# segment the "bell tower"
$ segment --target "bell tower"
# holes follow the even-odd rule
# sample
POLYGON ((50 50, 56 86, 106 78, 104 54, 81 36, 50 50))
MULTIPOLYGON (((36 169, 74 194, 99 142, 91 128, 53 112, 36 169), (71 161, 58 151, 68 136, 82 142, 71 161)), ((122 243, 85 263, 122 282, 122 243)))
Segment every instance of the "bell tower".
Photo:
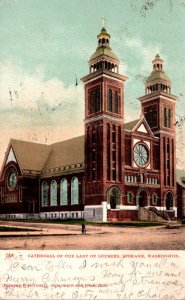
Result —
POLYGON ((159 138, 159 147, 157 146, 153 149, 154 163, 154 168, 160 170, 161 196, 161 206, 168 210, 172 210, 176 205, 176 152, 175 109, 177 97, 171 94, 171 82, 169 78, 164 71, 163 61, 158 54, 157 54, 152 62, 153 66, 153 69, 150 76, 147 79, 145 83, 145 96, 140 97, 139 99, 141 103, 142 112, 155 136, 159 138))
POLYGON ((112 204, 115 208, 121 204, 123 193, 124 163, 124 133, 123 126, 124 110, 123 106, 124 96, 124 83, 127 78, 119 74, 119 60, 110 47, 110 35, 106 30, 104 26, 98 36, 98 45, 96 50, 89 60, 89 74, 81 79, 85 85, 85 117, 84 121, 85 125, 85 219, 106 220, 106 212, 107 202, 110 206, 110 200, 109 193, 112 187, 118 191, 112 199, 112 204))

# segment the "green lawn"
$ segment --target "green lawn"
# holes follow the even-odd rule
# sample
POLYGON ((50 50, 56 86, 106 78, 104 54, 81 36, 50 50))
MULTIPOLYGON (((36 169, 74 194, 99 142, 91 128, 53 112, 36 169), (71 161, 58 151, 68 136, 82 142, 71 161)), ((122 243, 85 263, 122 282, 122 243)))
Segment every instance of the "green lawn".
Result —
POLYGON ((64 220, 58 219, 40 220, 42 219, 37 220, 33 219, 28 219, 30 220, 5 220, 8 221, 24 222, 39 223, 48 223, 63 224, 67 224, 72 225, 79 224, 79 225, 83 223, 87 225, 102 226, 102 225, 105 226, 122 227, 126 227, 130 226, 135 227, 146 227, 166 225, 166 222, 155 222, 135 221, 117 222, 89 222, 85 221, 82 219, 77 220, 75 219, 70 219, 64 220))

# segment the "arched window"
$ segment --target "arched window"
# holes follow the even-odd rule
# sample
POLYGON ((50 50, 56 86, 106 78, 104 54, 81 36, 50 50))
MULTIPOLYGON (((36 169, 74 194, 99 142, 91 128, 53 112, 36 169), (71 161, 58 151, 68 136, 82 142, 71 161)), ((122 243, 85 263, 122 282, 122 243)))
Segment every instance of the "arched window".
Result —
POLYGON ((167 121, 168 125, 168 128, 171 128, 171 109, 168 109, 168 123, 167 121))
POLYGON ((167 127, 167 109, 168 108, 164 107, 164 127, 167 127))
POLYGON ((110 180, 110 175, 111 165, 110 154, 111 156, 110 141, 110 124, 107 124, 107 180, 110 180))
POLYGON ((100 93, 98 89, 97 90, 91 91, 90 94, 90 98, 89 111, 90 113, 94 113, 100 111, 100 93))
POLYGON ((42 206, 48 206, 49 202, 48 204, 48 193, 49 187, 47 183, 48 182, 42 182, 42 193, 41 197, 42 201, 42 206))
POLYGON ((116 90, 114 97, 114 112, 117 113, 118 113, 118 93, 116 90))
POLYGON ((153 194, 152 197, 152 205, 157 205, 158 198, 157 194, 153 194))
POLYGON ((127 192, 127 203, 132 203, 133 201, 133 194, 131 192, 127 192))
POLYGON ((144 183, 144 174, 142 172, 140 175, 140 182, 143 183, 144 183))
POLYGON ((167 192, 166 196, 165 194, 166 206, 166 210, 173 210, 173 194, 171 192, 167 192))
POLYGON ((113 90, 109 89, 108 96, 108 101, 107 105, 108 103, 107 107, 108 111, 112 112, 112 91, 113 90))
POLYGON ((68 199, 68 186, 67 181, 66 179, 62 179, 60 183, 60 205, 67 205, 68 199))
POLYGON ((89 108, 90 112, 90 113, 94 113, 94 95, 91 91, 90 96, 90 110, 89 108))
POLYGON ((52 206, 56 206, 57 204, 57 183, 54 179, 51 183, 50 188, 50 205, 52 206))
POLYGON ((100 111, 100 95, 99 90, 96 90, 96 106, 95 110, 96 112, 100 111))
POLYGON ((79 192, 78 179, 79 178, 75 177, 71 180, 71 205, 78 204, 79 204, 79 192))

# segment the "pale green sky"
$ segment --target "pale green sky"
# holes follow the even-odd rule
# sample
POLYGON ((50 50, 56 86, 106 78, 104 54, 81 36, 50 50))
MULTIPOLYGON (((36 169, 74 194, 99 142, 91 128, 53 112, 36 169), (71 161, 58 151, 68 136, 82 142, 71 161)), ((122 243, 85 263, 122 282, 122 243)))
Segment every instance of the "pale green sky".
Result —
POLYGON ((150 74, 152 66, 151 62, 156 52, 156 47, 159 46, 161 56, 165 61, 165 69, 173 84, 172 93, 178 95, 177 110, 178 115, 185 116, 185 36, 184 32, 185 24, 185 0, 73 0, 0 0, 0 123, 1 129, 0 158, 3 154, 10 137, 43 142, 51 142, 73 136, 83 134, 83 87, 79 79, 88 73, 87 61, 97 46, 97 35, 101 29, 101 16, 106 16, 106 27, 111 36, 111 47, 118 56, 122 64, 120 72, 129 77, 125 87, 125 117, 127 121, 139 116, 140 106, 137 97, 144 95, 144 78, 150 74), (79 84, 75 90, 75 75, 77 75, 79 84))

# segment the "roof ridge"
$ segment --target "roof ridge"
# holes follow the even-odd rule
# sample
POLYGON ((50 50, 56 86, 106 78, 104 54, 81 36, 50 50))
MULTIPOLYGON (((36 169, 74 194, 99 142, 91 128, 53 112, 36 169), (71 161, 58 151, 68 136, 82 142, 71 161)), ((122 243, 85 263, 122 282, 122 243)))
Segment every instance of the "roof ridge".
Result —
POLYGON ((68 139, 57 142, 50 144, 48 145, 51 146, 65 142, 76 139, 81 137, 81 138, 85 136, 86 135, 82 135, 74 137, 68 139))
POLYGON ((50 145, 42 143, 29 141, 20 139, 16 139, 12 138, 8 141, 11 143, 13 141, 17 142, 21 142, 26 143, 39 145, 46 146, 50 146, 50 145))

